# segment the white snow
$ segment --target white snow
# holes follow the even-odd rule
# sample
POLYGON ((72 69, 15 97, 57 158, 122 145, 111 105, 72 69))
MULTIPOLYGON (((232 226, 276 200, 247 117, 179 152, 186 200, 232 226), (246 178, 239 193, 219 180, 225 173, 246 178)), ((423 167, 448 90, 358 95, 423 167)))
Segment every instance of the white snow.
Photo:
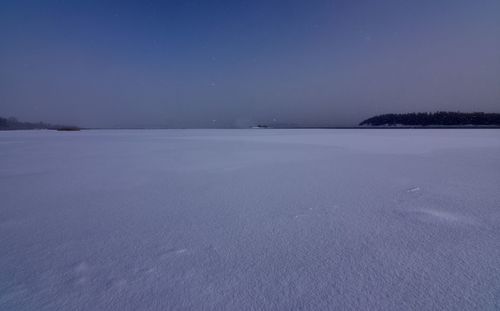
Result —
POLYGON ((495 129, 381 130, 99 130, 75 132, 31 131, 0 132, 0 310, 292 310, 492 310, 500 308, 500 131, 495 129))

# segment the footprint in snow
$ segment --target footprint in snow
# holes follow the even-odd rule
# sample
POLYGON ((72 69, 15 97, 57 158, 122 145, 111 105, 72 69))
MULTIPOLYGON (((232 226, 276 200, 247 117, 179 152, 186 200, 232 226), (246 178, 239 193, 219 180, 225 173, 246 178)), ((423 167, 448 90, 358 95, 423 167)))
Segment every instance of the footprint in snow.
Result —
POLYGON ((74 271, 77 274, 82 274, 86 273, 89 269, 89 265, 84 261, 82 262, 81 262, 75 266, 74 271))
POLYGON ((117 279, 113 279, 108 282, 108 287, 109 289, 118 290, 122 290, 127 286, 127 282, 125 279, 119 278, 117 279))

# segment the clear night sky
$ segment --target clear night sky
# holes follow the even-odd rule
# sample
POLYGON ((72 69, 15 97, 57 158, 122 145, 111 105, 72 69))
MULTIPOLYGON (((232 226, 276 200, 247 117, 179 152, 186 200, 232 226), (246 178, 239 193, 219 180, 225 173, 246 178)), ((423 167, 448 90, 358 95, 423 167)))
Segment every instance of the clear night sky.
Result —
POLYGON ((111 127, 120 126, 218 127, 245 126, 255 123, 294 123, 304 125, 352 125, 377 113, 446 110, 500 112, 500 0, 421 0, 237 1, 42 1, 2 0, 0 7, 0 116, 15 116, 22 120, 73 123, 83 126, 111 127))

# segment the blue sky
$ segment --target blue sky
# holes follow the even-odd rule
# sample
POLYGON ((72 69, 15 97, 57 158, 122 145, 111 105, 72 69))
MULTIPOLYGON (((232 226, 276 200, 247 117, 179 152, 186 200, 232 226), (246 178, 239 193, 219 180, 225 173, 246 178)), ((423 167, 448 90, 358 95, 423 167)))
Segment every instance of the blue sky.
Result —
POLYGON ((306 125, 353 125, 376 113, 447 110, 498 112, 500 104, 500 2, 496 0, 382 1, 234 1, 0 1, 0 115, 35 121, 61 122, 100 127, 156 126, 181 127, 230 127, 273 122, 306 125))

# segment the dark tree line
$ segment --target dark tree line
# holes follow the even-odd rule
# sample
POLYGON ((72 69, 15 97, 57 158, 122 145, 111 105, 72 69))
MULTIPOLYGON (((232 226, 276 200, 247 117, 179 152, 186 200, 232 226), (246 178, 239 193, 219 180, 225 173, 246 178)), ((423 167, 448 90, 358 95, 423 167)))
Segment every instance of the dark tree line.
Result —
POLYGON ((471 113, 453 112, 435 112, 433 113, 416 113, 394 114, 386 114, 380 115, 367 119, 360 123, 360 125, 377 126, 394 126, 398 125, 411 126, 464 126, 468 125, 481 126, 500 126, 500 113, 491 113, 475 112, 471 113))
POLYGON ((0 130, 20 130, 39 129, 43 129, 66 130, 78 130, 78 127, 73 126, 55 125, 47 123, 41 122, 34 123, 32 122, 23 122, 19 121, 15 118, 12 117, 8 118, 4 118, 0 117, 0 130))

